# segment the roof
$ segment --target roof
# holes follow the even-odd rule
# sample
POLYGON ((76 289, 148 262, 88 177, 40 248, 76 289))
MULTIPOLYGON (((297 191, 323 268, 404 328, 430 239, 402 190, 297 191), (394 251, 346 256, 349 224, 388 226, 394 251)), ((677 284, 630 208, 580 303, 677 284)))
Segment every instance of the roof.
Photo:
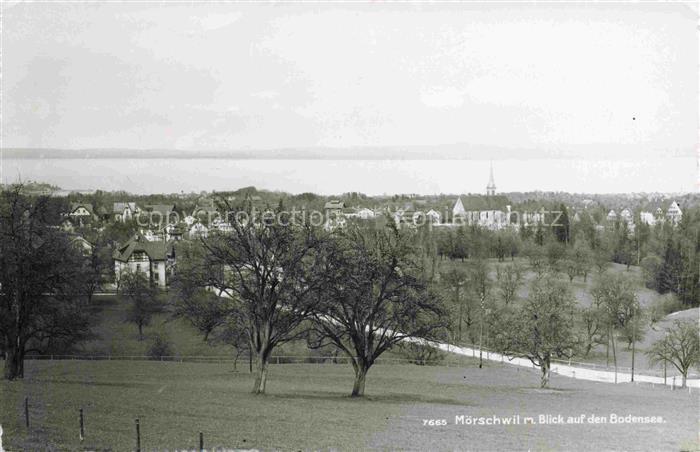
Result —
POLYGON ((114 259, 127 262, 134 252, 143 252, 148 256, 151 261, 166 260, 167 255, 172 249, 172 243, 163 241, 149 241, 140 234, 137 234, 124 244, 116 249, 113 255, 114 259))
POLYGON ((327 209, 343 209, 344 207, 344 202, 342 201, 336 200, 332 200, 327 202, 326 201, 324 208, 327 209))
POLYGON ((129 209, 133 212, 136 210, 136 204, 133 202, 115 202, 113 205, 113 213, 123 213, 124 210, 128 208, 129 209))
POLYGON ((461 197, 458 197, 453 208, 453 214, 456 215, 460 215, 466 213, 464 206, 462 202, 461 197))
POLYGON ((86 209, 90 214, 94 214, 93 207, 93 205, 89 203, 83 203, 71 202, 70 205, 70 211, 71 213, 75 212, 78 208, 82 207, 86 209))

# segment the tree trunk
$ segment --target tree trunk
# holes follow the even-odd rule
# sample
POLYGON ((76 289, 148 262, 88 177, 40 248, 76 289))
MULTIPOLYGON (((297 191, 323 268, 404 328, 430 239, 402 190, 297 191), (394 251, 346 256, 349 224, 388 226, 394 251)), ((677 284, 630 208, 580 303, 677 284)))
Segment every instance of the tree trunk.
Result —
POLYGON ((542 373, 541 380, 541 388, 543 388, 547 387, 549 381, 550 375, 550 360, 551 359, 547 358, 541 362, 541 369, 542 373))
POLYGON ((257 368, 257 374, 255 379, 254 386, 252 393, 255 394, 264 394, 265 390, 267 374, 267 368, 268 364, 266 355, 261 353, 258 357, 257 368))
POLYGON ((462 335, 463 312, 463 303, 460 302, 459 297, 459 289, 456 289, 456 301, 459 305, 459 313, 458 334, 458 340, 461 345, 462 335))
POLYGON ((611 328, 610 337, 612 348, 613 359, 614 367, 614 380, 616 384, 618 379, 617 374, 618 370, 616 352, 615 339, 614 330, 613 332, 611 328))
POLYGON ((18 345, 14 345, 6 350, 4 374, 4 379, 11 380, 19 379, 23 378, 23 366, 24 356, 23 352, 18 345))
POLYGON ((355 371, 355 379, 351 396, 354 397, 360 397, 364 396, 366 375, 368 370, 363 364, 357 364, 355 371))
POLYGON ((682 388, 686 388, 687 380, 687 369, 686 372, 682 373, 682 388))

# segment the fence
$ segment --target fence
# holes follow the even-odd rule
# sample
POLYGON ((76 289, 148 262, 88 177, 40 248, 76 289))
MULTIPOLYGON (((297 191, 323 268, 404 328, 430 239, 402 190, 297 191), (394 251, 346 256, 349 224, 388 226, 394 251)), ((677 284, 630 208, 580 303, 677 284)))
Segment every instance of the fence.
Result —
MULTIPOLYGON (((632 368, 618 366, 616 370, 605 365, 552 359, 551 373, 578 379, 592 381, 614 383, 632 382, 632 368)), ((240 359, 230 356, 170 356, 154 357, 142 355, 57 355, 30 355, 25 359, 44 360, 109 360, 211 363, 242 362, 247 361, 244 357, 240 359)), ((537 368, 529 359, 507 356, 484 348, 480 349, 476 346, 463 347, 445 343, 426 341, 419 339, 407 339, 407 341, 430 346, 444 352, 460 356, 476 358, 480 356, 487 361, 494 361, 524 367, 537 368)), ((291 364, 296 363, 319 364, 350 364, 350 358, 346 356, 314 356, 280 355, 271 357, 269 362, 273 364, 291 364)), ((644 373, 635 372, 634 380, 639 382, 672 386, 681 386, 681 375, 669 364, 666 374, 656 371, 644 370, 644 373)), ((375 364, 405 364, 442 365, 442 361, 401 358, 378 358, 375 364)), ((700 381, 697 374, 689 373, 686 385, 691 388, 700 388, 700 381)))
MULTIPOLYGON (((230 356, 169 356, 153 357, 145 355, 90 355, 76 354, 68 355, 52 354, 50 355, 29 355, 24 358, 28 360, 76 360, 99 361, 153 361, 189 363, 221 363, 247 362, 247 355, 237 358, 230 356)), ((350 364, 350 358, 344 355, 334 356, 281 355, 270 357, 269 362, 273 364, 350 364)), ((406 364, 437 365, 442 363, 438 360, 428 360, 404 358, 378 358, 374 364, 406 364)))

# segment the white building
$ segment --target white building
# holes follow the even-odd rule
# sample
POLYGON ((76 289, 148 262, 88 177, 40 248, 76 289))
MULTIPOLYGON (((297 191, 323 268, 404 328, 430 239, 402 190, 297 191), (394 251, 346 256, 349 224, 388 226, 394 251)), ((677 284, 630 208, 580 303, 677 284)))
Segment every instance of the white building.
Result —
POLYGON ((156 241, 150 242, 141 235, 137 234, 123 245, 117 248, 113 255, 115 266, 115 275, 118 281, 125 272, 143 272, 146 277, 162 288, 167 287, 166 274, 168 263, 174 262, 174 249, 170 243, 163 241, 156 241))
POLYGON ((666 213, 666 218, 674 225, 679 223, 682 219, 683 214, 681 209, 675 200, 668 209, 666 213))

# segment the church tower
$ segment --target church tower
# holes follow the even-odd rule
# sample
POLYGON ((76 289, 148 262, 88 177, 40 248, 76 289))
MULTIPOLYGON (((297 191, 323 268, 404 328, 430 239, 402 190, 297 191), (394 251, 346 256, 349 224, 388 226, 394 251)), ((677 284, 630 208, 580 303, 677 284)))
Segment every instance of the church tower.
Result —
POLYGON ((488 184, 486 188, 487 192, 487 196, 495 196, 496 192, 496 186, 494 181, 493 166, 491 162, 490 171, 490 175, 488 184))

